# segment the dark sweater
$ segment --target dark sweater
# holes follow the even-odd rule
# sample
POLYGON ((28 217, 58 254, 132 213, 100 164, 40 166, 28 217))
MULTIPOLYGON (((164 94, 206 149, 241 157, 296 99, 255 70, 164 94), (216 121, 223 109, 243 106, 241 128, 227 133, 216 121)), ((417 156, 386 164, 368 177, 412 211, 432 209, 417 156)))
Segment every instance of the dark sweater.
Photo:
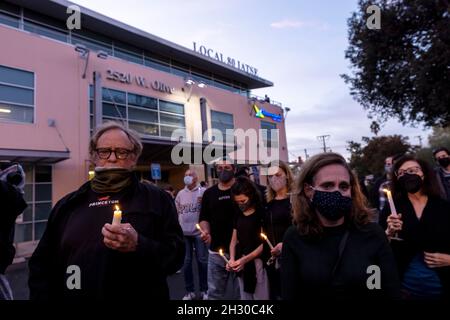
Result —
POLYGON ((58 202, 53 209, 45 232, 37 248, 29 262, 30 272, 29 282, 31 299, 117 299, 144 299, 148 300, 170 299, 166 279, 167 275, 175 272, 183 265, 184 251, 183 233, 179 224, 174 204, 166 192, 155 187, 140 183, 135 179, 134 183, 123 192, 107 195, 94 194, 88 182, 77 191, 68 195, 58 202), (136 252, 122 253, 105 246, 101 232, 104 223, 111 223, 113 214, 113 205, 117 200, 120 204, 120 208, 123 212, 122 223, 130 223, 139 235, 136 252), (67 268, 71 265, 79 266, 81 273, 81 289, 67 289, 66 281, 73 273, 67 273, 67 268))
POLYGON ((331 228, 325 228, 323 236, 319 239, 312 239, 301 235, 295 226, 290 227, 285 234, 282 253, 281 271, 282 299, 291 300, 325 298, 340 299, 399 298, 399 280, 393 254, 383 230, 376 224, 370 223, 358 229, 344 225, 331 228), (367 268, 372 265, 379 266, 381 274, 381 289, 368 289, 367 280, 374 272, 368 273, 367 268), (333 279, 332 272, 338 258, 338 246, 347 228, 349 232, 349 236, 339 265, 333 279))
MULTIPOLYGON (((411 261, 418 253, 429 252, 436 252, 450 254, 450 203, 442 199, 435 197, 429 197, 428 201, 424 209, 420 220, 418 220, 413 207, 406 195, 395 200, 395 205, 398 213, 402 213, 403 228, 397 235, 404 241, 391 240, 391 243, 398 266, 400 277, 402 279, 405 272, 411 261)), ((435 268, 441 281, 443 288, 443 293, 447 299, 450 298, 450 267, 435 268)), ((386 205, 380 218, 381 227, 385 230, 387 226, 386 218, 390 215, 390 207, 386 205)))

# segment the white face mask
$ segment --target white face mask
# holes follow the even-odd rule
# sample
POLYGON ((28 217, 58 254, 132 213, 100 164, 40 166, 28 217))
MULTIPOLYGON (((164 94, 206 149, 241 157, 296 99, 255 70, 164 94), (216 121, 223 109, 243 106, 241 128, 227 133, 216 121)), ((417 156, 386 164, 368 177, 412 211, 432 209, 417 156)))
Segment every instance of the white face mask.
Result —
POLYGON ((193 182, 193 177, 191 176, 185 176, 184 179, 184 184, 187 186, 191 185, 193 182))

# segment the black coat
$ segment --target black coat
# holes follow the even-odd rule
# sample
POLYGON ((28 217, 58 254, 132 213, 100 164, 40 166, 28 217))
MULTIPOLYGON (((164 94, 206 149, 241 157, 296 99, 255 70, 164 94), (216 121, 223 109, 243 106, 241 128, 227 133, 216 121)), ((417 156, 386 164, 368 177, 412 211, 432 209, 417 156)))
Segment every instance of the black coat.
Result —
MULTIPOLYGON (((86 183, 78 190, 66 196, 57 203, 51 212, 47 227, 41 240, 29 262, 30 274, 29 280, 30 294, 30 299, 72 299, 73 297, 81 299, 108 299, 112 298, 152 300, 169 298, 168 286, 166 279, 167 275, 175 272, 183 265, 185 249, 182 230, 179 224, 176 209, 166 192, 156 187, 140 183, 135 178, 133 184, 126 189, 128 211, 130 215, 130 223, 138 233, 138 243, 136 252, 122 253, 106 248, 101 241, 87 243, 85 248, 62 249, 62 241, 64 234, 71 226, 68 222, 73 211, 87 207, 90 190, 90 184, 86 183), (95 255, 94 261, 85 261, 81 271, 81 276, 95 277, 89 284, 90 289, 82 291, 68 290, 66 284, 68 260, 73 251, 81 252, 88 249, 92 253, 98 252, 98 259, 95 255)), ((80 237, 88 237, 87 230, 79 230, 80 237)))

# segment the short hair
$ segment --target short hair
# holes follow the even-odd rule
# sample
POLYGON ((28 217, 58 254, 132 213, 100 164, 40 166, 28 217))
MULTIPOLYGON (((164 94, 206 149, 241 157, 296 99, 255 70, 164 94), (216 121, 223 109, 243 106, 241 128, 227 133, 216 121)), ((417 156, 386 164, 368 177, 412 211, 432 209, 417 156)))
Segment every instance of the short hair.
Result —
POLYGON ((233 168, 234 171, 236 169, 236 165, 234 161, 228 156, 224 156, 220 158, 215 161, 214 166, 216 167, 219 161, 220 162, 228 162, 233 168))
POLYGON ((432 151, 433 153, 433 158, 435 159, 437 153, 442 152, 440 151, 444 151, 448 154, 446 155, 450 155, 450 151, 445 147, 439 147, 437 148, 432 151))
POLYGON ((118 122, 112 121, 108 121, 99 126, 91 138, 89 145, 89 153, 92 159, 94 156, 95 152, 99 138, 106 132, 112 130, 120 130, 124 132, 134 147, 132 151, 136 156, 137 159, 141 155, 143 147, 139 134, 134 130, 127 128, 118 122))
POLYGON ((292 200, 293 214, 294 222, 300 234, 310 237, 314 237, 321 236, 323 232, 323 227, 305 192, 305 184, 314 185, 314 179, 317 173, 324 167, 335 164, 339 165, 345 168, 348 173, 350 178, 352 205, 352 210, 350 214, 348 223, 356 227, 360 227, 368 223, 372 215, 371 211, 367 206, 367 202, 362 192, 357 178, 350 168, 347 162, 340 154, 328 152, 316 155, 308 159, 303 165, 299 175, 296 180, 294 186, 295 190, 292 200))

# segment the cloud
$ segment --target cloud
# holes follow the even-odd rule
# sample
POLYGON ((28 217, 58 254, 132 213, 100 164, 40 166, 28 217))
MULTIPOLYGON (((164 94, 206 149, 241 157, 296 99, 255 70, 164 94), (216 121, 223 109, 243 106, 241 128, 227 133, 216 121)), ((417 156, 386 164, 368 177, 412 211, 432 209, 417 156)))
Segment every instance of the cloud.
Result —
POLYGON ((302 21, 296 20, 284 19, 282 20, 270 23, 270 27, 277 29, 298 28, 312 28, 322 30, 327 30, 329 26, 325 23, 318 21, 302 21))

